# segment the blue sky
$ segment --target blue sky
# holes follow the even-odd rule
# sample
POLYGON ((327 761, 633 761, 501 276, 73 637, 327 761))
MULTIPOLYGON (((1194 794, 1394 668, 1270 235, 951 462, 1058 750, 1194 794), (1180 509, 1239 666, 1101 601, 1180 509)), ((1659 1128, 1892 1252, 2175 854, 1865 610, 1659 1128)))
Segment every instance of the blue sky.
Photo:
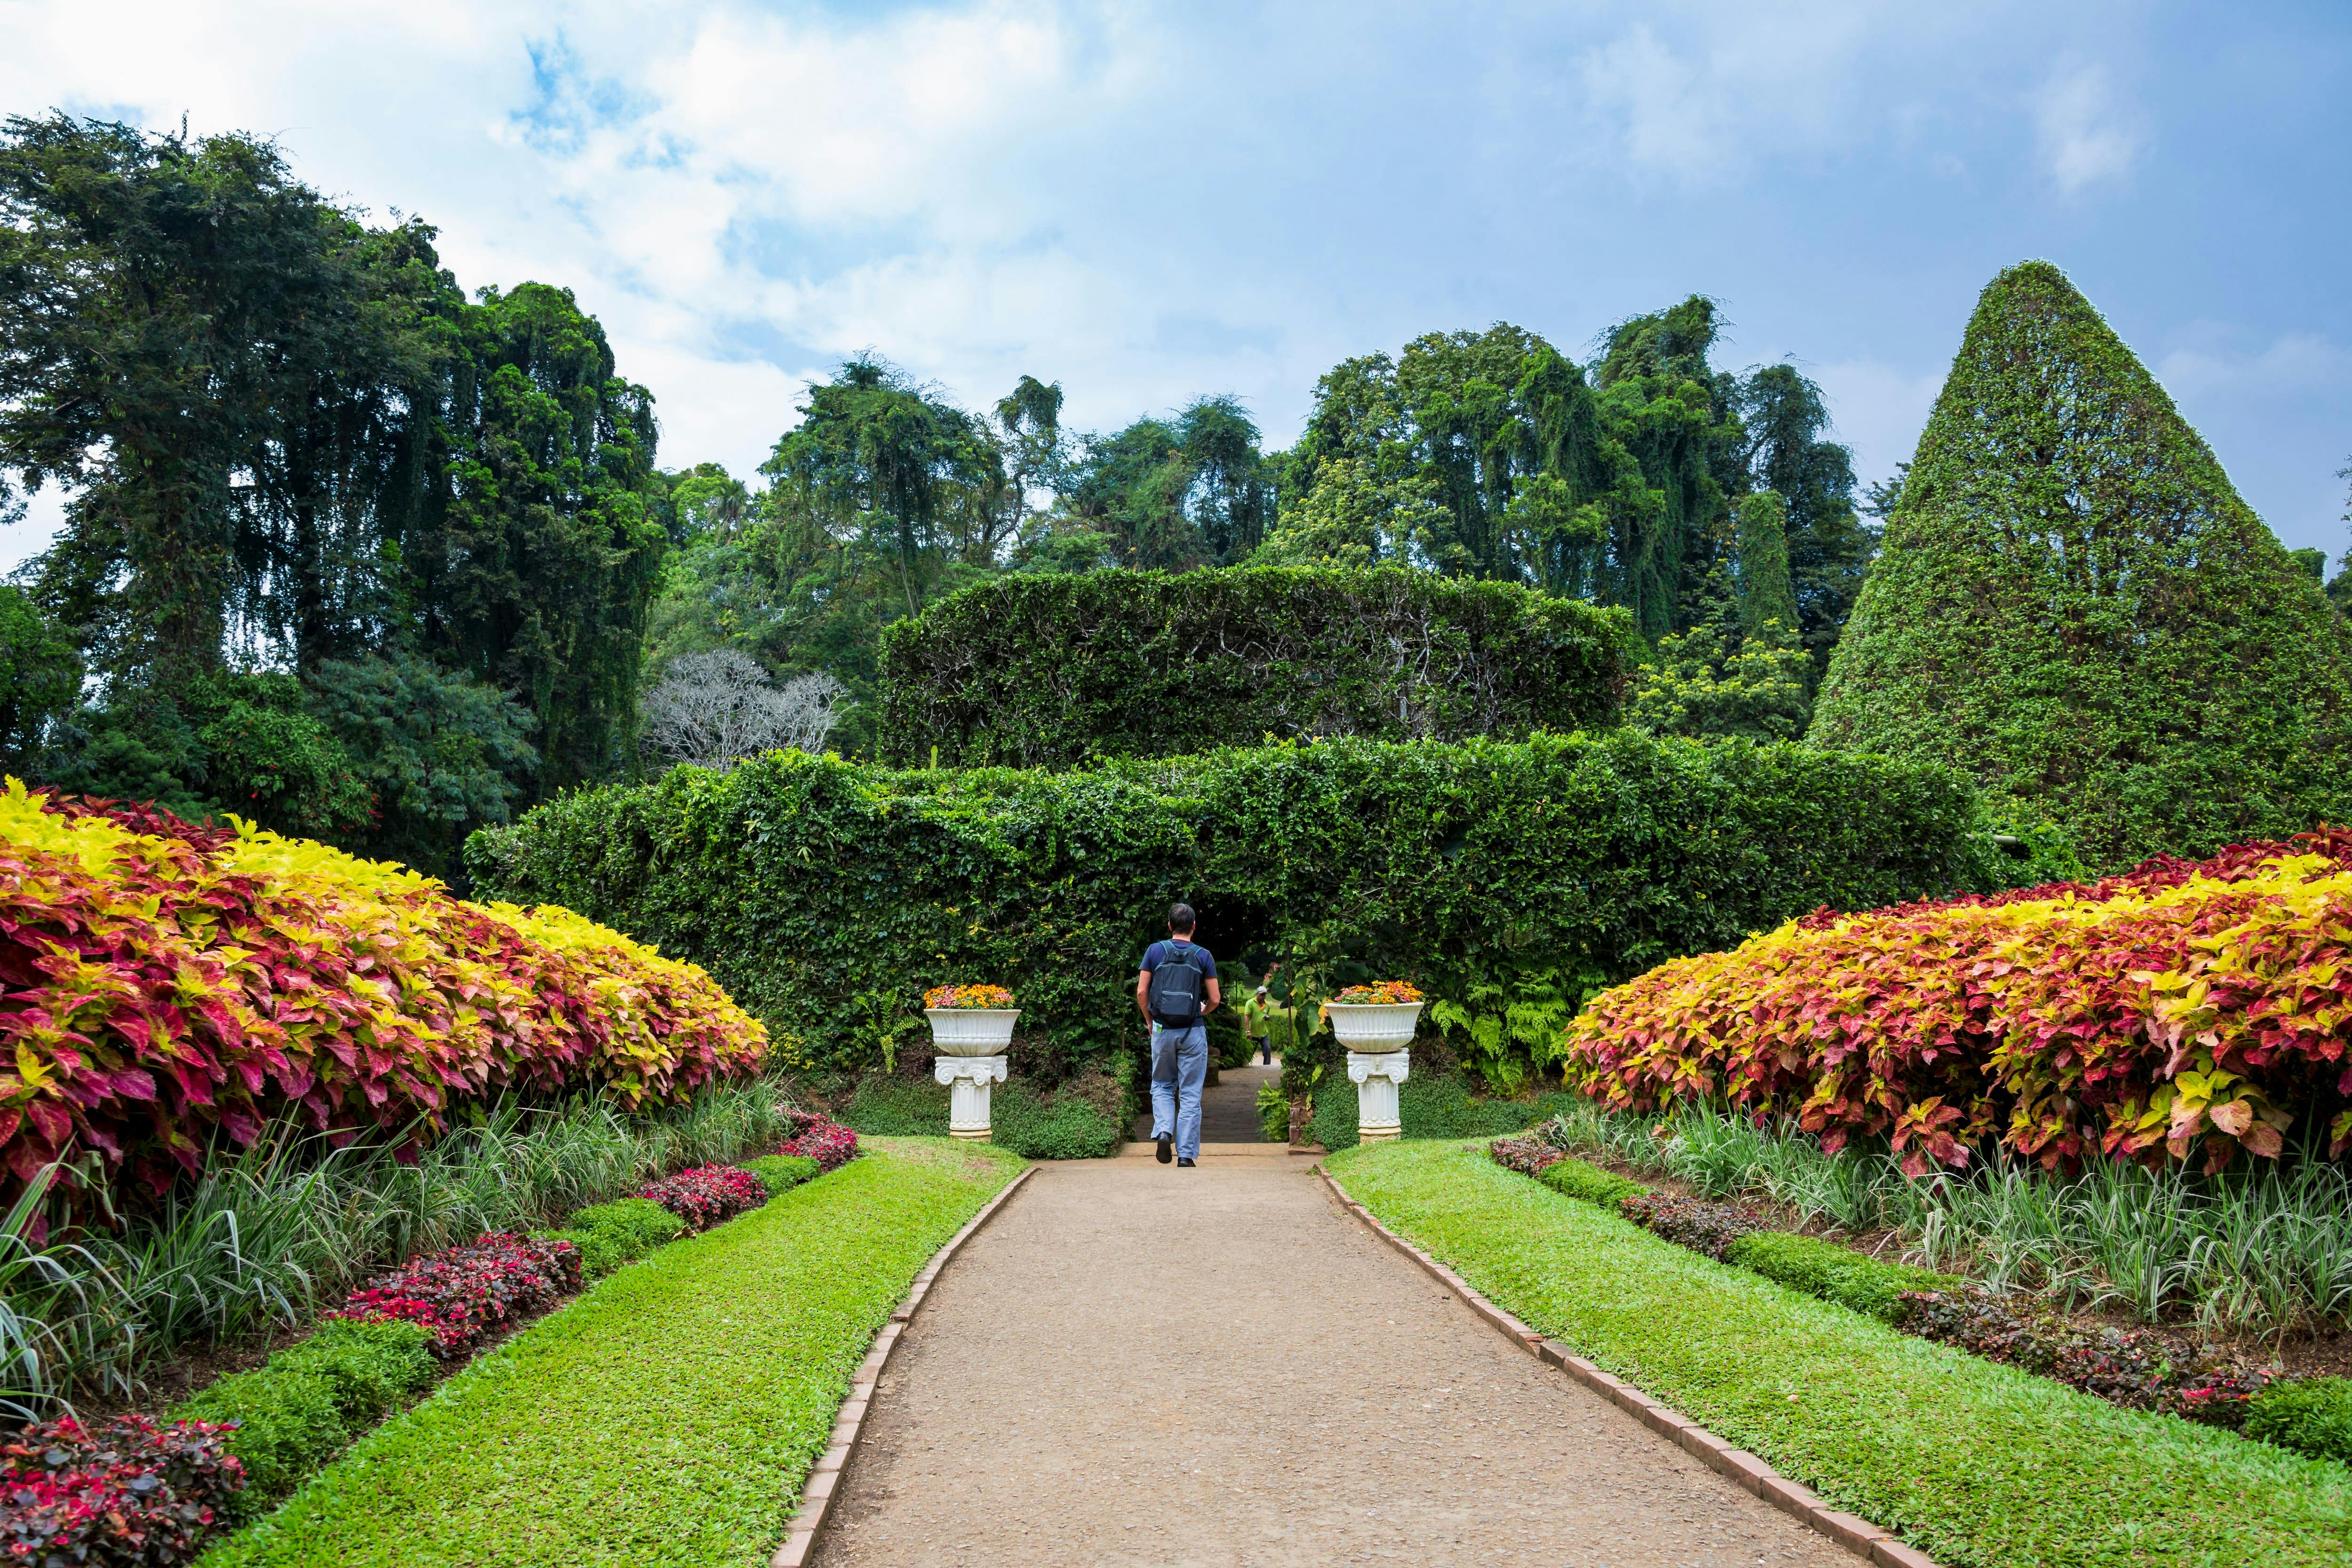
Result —
MULTIPOLYGON (((2159 376, 2285 542, 2341 553, 2352 397, 2352 6, 1979 4, 1965 8, 1845 3, 1324 5, 1087 4, 542 5, 434 0, 161 5, 0 0, 0 106, 273 134, 310 183, 377 213, 415 212, 442 226, 444 258, 467 287, 535 278, 572 286, 614 335, 624 372, 657 394, 667 465, 715 457, 746 472, 792 422, 801 384, 871 347, 971 406, 989 404, 1024 372, 1064 383, 1073 423, 1103 430, 1210 392, 1241 396, 1278 446, 1296 434, 1321 371, 1423 331, 1516 321, 1581 358, 1609 322, 1701 291, 1720 299, 1733 327, 1717 361, 1732 369, 1791 356, 1822 383, 1865 478, 1908 456, 1979 288, 2002 265, 2039 256, 2063 266, 2159 376)), ((56 497, 0 538, 0 563, 40 547, 56 497)))

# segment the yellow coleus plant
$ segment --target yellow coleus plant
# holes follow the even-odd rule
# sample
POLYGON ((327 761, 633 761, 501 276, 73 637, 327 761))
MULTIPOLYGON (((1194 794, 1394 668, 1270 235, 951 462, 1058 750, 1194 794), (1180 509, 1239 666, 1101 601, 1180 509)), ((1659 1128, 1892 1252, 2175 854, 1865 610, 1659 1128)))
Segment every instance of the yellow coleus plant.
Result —
POLYGON ((711 1078, 755 1070, 767 1048, 766 1031, 702 971, 564 910, 467 904, 433 878, 234 821, 228 830, 194 826, 145 808, 110 808, 31 791, 12 779, 0 800, 0 1159, 21 1179, 86 1147, 135 1166, 160 1188, 175 1166, 194 1168, 215 1127, 243 1144, 270 1118, 291 1111, 323 1129, 435 1127, 453 1101, 504 1091, 604 1091, 632 1105, 676 1098, 711 1078))
MULTIPOLYGON (((2098 1154, 2152 1160, 2197 1156, 2216 1167, 2240 1151, 2276 1158, 2298 1113, 2352 1092, 2352 836, 2330 829, 2291 842, 2240 845, 2198 865, 2162 859, 2119 878, 1796 921, 1729 951, 1674 961, 1594 998, 1567 1031, 1570 1078, 1610 1103, 1647 1110, 1672 1099, 1719 1094, 1738 1105, 1796 1113, 1833 1149, 1854 1135, 1885 1135, 1913 1170, 1961 1163, 1988 1137, 2054 1166, 2098 1154)), ((2352 1111, 2334 1116, 2331 1154, 2352 1143, 2352 1111)))

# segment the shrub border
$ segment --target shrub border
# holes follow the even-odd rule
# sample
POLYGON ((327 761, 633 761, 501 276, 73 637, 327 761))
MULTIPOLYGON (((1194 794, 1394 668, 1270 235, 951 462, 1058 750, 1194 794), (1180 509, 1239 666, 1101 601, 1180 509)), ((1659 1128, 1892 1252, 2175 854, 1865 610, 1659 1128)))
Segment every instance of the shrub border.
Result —
POLYGON ((1034 1164, 1025 1166, 958 1232, 947 1241, 915 1277, 906 1296, 877 1335, 866 1357, 853 1376, 848 1395, 840 1409, 827 1449, 811 1467, 783 1542, 770 1560, 769 1568, 805 1568, 812 1560, 844 1475, 857 1446, 878 1379, 900 1337, 939 1275, 957 1253, 1036 1172, 1034 1164))
MULTIPOLYGON (((1731 1481, 1880 1568, 1940 1568, 1935 1561, 1859 1515, 1828 1508, 1816 1493, 1781 1475, 1755 1454, 1736 1448, 1688 1418, 1541 1334, 1485 1297, 1460 1276, 1383 1223, 1349 1194, 1319 1162, 1314 1170, 1338 1201, 1376 1234, 1460 1298, 1478 1317, 1511 1343, 1602 1396, 1731 1481)), ((781 1554, 772 1568, 800 1568, 801 1559, 787 1566, 781 1554)))

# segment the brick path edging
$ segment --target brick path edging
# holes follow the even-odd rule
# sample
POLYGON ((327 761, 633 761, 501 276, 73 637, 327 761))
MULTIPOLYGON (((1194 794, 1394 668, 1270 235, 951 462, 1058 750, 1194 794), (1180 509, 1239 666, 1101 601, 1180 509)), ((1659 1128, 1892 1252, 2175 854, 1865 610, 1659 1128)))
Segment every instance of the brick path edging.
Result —
POLYGON ((1784 1477, 1755 1455, 1734 1446, 1554 1342, 1493 1303, 1451 1270, 1378 1219, 1365 1206, 1351 1197, 1324 1166, 1314 1169, 1338 1200, 1383 1239, 1458 1296, 1474 1312, 1510 1342, 1598 1393, 1748 1492, 1762 1498, 1879 1568, 1939 1568, 1933 1560, 1858 1515, 1831 1509, 1811 1490, 1784 1477))
POLYGON ((900 1336, 938 1277, 955 1254, 1034 1173, 1034 1166, 1026 1166, 932 1257, 912 1282, 908 1293, 876 1338, 838 1414, 828 1448, 810 1470, 785 1541, 770 1560, 770 1568, 807 1568, 846 1469, 859 1438, 877 1382, 900 1336))

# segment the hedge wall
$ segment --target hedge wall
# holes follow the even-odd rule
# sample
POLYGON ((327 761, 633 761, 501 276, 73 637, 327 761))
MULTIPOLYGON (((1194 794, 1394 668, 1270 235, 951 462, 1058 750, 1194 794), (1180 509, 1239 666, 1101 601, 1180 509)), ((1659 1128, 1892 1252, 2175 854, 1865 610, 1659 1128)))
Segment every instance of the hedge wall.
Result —
POLYGON ((1604 727, 1614 716, 1641 649, 1626 611, 1547 597, 1518 587, 1400 570, 1279 569, 1006 577, 961 592, 887 631, 880 754, 906 765, 941 764, 1066 767, 1101 757, 1179 755, 1293 737, 1455 740, 1604 727))
POLYGON ((777 752, 723 775, 681 767, 654 783, 572 793, 468 841, 469 871, 495 896, 561 902, 710 968, 744 1007, 789 1026, 810 1066, 847 1070, 880 1061, 894 1030, 919 1030, 919 991, 932 984, 988 979, 1014 987, 1026 1017, 1071 1067, 1104 1061, 1136 1037, 1132 967, 1174 897, 1195 903, 1212 951, 1276 947, 1306 997, 1370 973, 1412 975, 1458 1009, 1465 1036, 1492 1035, 1482 1071, 1523 1056, 1529 1020, 1562 1026, 1588 993, 1677 955, 1722 948, 1822 904, 1854 910, 1985 882, 1969 789, 1939 768, 1732 742, 1711 745, 1619 732, 1451 746, 1345 742, 1255 748, 1065 773, 984 770, 904 771, 777 752))

